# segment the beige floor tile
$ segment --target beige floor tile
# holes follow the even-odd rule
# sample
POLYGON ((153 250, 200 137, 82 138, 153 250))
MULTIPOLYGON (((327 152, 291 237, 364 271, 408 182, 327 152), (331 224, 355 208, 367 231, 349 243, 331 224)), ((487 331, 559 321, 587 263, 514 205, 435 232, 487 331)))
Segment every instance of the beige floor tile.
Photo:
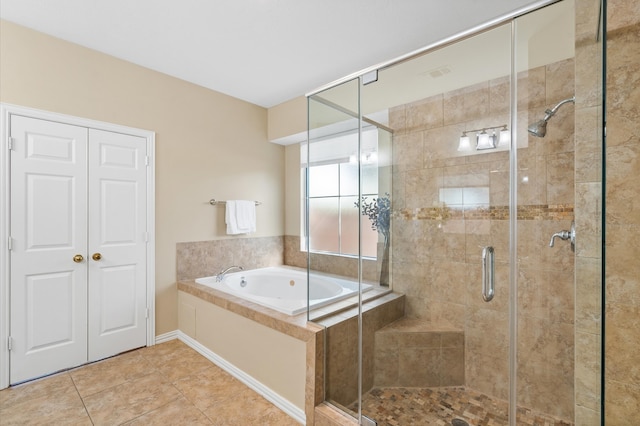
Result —
POLYGON ((117 424, 126 422, 175 400, 181 396, 178 390, 157 373, 153 373, 138 379, 116 386, 84 398, 85 405, 95 425, 107 424, 117 424))
POLYGON ((141 377, 148 374, 152 370, 147 361, 137 352, 130 352, 115 357, 92 364, 73 370, 69 373, 79 393, 83 398, 92 394, 105 390, 109 388, 141 377))
POLYGON ((297 422, 248 387, 180 341, 175 340, 154 346, 141 349, 106 360, 52 376, 0 391, 0 425, 51 425, 100 425, 104 424, 157 425, 267 425, 282 426, 297 425, 297 422))
POLYGON ((167 361, 174 358, 178 358, 185 352, 193 351, 192 349, 182 342, 176 339, 149 347, 142 348, 138 352, 152 367, 156 368, 162 365, 167 361))
MULTIPOLYGON (((24 399, 23 401, 13 403, 8 407, 0 410, 0 424, 5 425, 22 425, 26 424, 35 425, 92 425, 91 421, 80 397, 74 387, 64 387, 57 390, 51 389, 51 391, 35 398, 24 399)), ((52 384, 53 382, 49 382, 48 386, 52 384)))
POLYGON ((240 425, 298 425, 298 423, 261 396, 252 390, 246 388, 234 398, 229 399, 210 407, 204 411, 205 415, 217 425, 233 426, 240 425))
POLYGON ((193 350, 189 349, 184 350, 178 350, 179 356, 168 357, 162 364, 156 367, 158 372, 169 381, 174 382, 182 378, 196 374, 212 366, 212 362, 193 350))
POLYGON ((70 389, 75 391, 74 385, 68 373, 61 373, 55 375, 26 383, 0 391, 0 409, 4 409, 29 400, 36 399, 43 396, 51 395, 58 392, 65 392, 70 389))
POLYGON ((192 404, 184 398, 180 398, 176 400, 126 423, 127 426, 158 425, 187 425, 191 426, 206 425, 214 424, 199 410, 192 404))
POLYGON ((195 375, 189 376, 174 382, 174 384, 186 398, 194 404, 199 410, 204 410, 213 405, 221 402, 229 398, 233 398, 247 388, 245 385, 215 365, 211 366, 195 375))

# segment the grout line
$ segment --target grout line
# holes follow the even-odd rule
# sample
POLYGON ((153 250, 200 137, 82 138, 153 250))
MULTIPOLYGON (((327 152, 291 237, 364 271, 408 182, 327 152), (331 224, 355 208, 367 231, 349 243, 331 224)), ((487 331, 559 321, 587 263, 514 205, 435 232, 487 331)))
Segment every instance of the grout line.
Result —
POLYGON ((95 423, 92 418, 88 410, 84 401, 84 399, 80 394, 75 382, 75 381, 70 373, 71 372, 68 372, 69 376, 70 379, 82 404, 84 408, 88 418, 93 426, 95 423))
MULTIPOLYGON (((175 387, 175 382, 171 382, 172 386, 174 386, 180 395, 190 404, 197 410, 207 419, 214 425, 213 420, 208 417, 205 412, 196 405, 176 386, 175 387)), ((189 376, 188 376, 186 377, 191 377, 189 376)))

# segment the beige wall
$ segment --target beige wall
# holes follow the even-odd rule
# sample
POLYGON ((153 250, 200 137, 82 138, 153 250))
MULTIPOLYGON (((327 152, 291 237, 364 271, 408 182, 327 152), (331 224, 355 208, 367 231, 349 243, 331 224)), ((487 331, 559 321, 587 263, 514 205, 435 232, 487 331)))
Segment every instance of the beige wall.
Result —
POLYGON ((0 22, 0 101, 18 105, 155 131, 156 141, 156 333, 160 334, 177 329, 176 242, 210 240, 224 237, 224 208, 209 206, 208 199, 257 199, 263 203, 258 209, 257 233, 253 237, 283 235, 284 201, 284 147, 267 142, 267 113, 265 109, 175 78, 45 35, 5 21, 0 22))
POLYGON ((268 138, 270 141, 281 140, 284 142, 301 141, 306 139, 307 125, 307 100, 305 96, 300 96, 268 109, 268 138))
POLYGON ((285 191, 286 195, 285 216, 285 234, 292 236, 300 236, 302 232, 301 227, 301 215, 303 202, 304 192, 301 187, 302 183, 300 157, 300 144, 295 144, 285 147, 285 191))

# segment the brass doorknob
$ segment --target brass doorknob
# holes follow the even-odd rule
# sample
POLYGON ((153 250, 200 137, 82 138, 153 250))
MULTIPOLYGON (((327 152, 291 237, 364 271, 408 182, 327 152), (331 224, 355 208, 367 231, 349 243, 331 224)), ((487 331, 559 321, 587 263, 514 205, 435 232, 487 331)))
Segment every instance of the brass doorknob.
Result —
POLYGON ((82 255, 80 254, 78 254, 73 257, 73 261, 76 263, 81 263, 84 259, 82 255))
POLYGON ((92 259, 95 261, 97 261, 101 260, 102 257, 100 253, 95 253, 92 255, 92 259))

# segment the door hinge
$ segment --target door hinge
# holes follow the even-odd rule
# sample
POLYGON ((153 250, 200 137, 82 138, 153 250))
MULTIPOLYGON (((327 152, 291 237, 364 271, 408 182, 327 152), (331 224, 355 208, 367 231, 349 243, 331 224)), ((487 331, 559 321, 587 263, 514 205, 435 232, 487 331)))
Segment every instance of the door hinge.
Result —
POLYGON ((145 158, 145 166, 149 166, 150 163, 150 159, 148 155, 146 155, 145 158))
POLYGON ((145 243, 148 243, 149 239, 149 234, 148 232, 144 232, 143 234, 143 238, 145 243))
POLYGON ((13 248, 13 241, 12 237, 8 237, 7 243, 7 247, 8 251, 11 251, 13 248))
POLYGON ((145 318, 148 319, 149 317, 149 308, 146 308, 145 311, 145 318))
POLYGON ((8 351, 11 351, 13 347, 12 338, 10 335, 7 340, 7 347, 8 351))
POLYGON ((11 137, 9 137, 7 138, 8 146, 8 150, 13 150, 14 142, 15 138, 11 137))

